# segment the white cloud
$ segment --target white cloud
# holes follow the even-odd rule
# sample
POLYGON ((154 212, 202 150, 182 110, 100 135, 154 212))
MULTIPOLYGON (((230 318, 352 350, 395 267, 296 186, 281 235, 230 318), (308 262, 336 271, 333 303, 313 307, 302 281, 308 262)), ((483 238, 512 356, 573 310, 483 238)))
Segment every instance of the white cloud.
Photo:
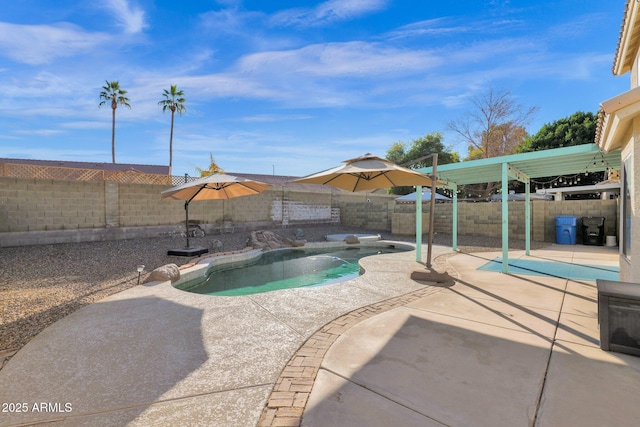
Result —
POLYGON ((111 128, 111 122, 106 120, 101 122, 97 121, 73 121, 61 123, 60 127, 67 129, 80 130, 87 130, 100 129, 111 128))
POLYGON ((144 11, 139 7, 130 5, 126 0, 107 0, 104 5, 107 8, 113 12, 117 21, 124 29, 126 33, 132 34, 139 33, 147 27, 144 11))
POLYGON ((427 36, 458 35, 469 30, 467 27, 463 25, 450 24, 448 18, 438 18, 434 19, 426 20, 416 22, 402 26, 386 34, 384 38, 393 39, 405 38, 412 37, 427 36))
POLYGON ((79 149, 38 147, 10 146, 0 146, 0 157, 11 158, 34 159, 68 160, 71 161, 95 161, 100 158, 106 158, 108 151, 104 150, 79 149))
POLYGON ((259 114, 261 115, 248 116, 240 118, 238 121, 249 123, 256 122, 275 122, 297 120, 307 120, 313 117, 309 115, 299 114, 282 115, 270 114, 259 114))
POLYGON ((364 15, 382 10, 386 7, 388 0, 329 0, 319 4, 314 8, 301 8, 287 9, 272 16, 271 20, 272 24, 280 26, 294 26, 307 27, 322 26, 338 22, 350 20, 364 15))
POLYGON ((432 68, 439 64, 439 59, 428 52, 421 50, 399 49, 379 44, 374 44, 363 42, 348 42, 344 43, 314 44, 295 50, 264 52, 248 55, 239 61, 239 68, 244 72, 251 72, 258 71, 262 74, 303 74, 334 77, 338 76, 349 77, 374 76, 392 73, 403 73, 432 68))
POLYGON ((38 136, 45 137, 59 135, 65 133, 61 130, 57 129, 31 129, 25 130, 27 129, 23 130, 19 130, 15 132, 18 134, 23 135, 38 136))
POLYGON ((59 57, 68 57, 92 51, 101 44, 107 42, 110 38, 107 34, 87 32, 72 24, 62 23, 51 25, 22 25, 0 22, 0 52, 17 62, 33 65, 39 65, 48 63, 59 57))

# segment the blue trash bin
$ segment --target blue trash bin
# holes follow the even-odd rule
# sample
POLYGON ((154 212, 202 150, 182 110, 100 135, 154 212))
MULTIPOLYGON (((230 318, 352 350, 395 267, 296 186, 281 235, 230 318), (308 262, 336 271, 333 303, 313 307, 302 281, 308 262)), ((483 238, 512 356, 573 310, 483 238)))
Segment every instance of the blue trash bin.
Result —
POLYGON ((576 240, 577 226, 578 218, 575 216, 556 216, 556 244, 563 244, 576 245, 576 240))

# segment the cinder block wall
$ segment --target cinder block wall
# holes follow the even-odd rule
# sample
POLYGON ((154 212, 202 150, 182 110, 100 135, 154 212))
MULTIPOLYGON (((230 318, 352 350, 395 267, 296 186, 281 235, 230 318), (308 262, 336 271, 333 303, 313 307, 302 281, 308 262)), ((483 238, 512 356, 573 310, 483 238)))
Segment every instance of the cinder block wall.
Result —
POLYGON ((334 206, 340 207, 341 217, 341 222, 343 225, 376 230, 391 230, 392 216, 394 211, 395 199, 396 196, 391 196, 382 194, 362 193, 336 193, 334 196, 334 206))
POLYGON ((101 227, 105 227, 105 182, 56 181, 52 180, 42 180, 0 177, 0 232, 25 231, 43 231, 101 227))
MULTIPOLYGON (((564 216, 566 215, 578 217, 577 236, 577 243, 582 243, 582 238, 581 217, 604 217, 605 221, 604 225, 605 235, 618 236, 618 200, 581 200, 579 201, 546 202, 540 207, 545 209, 542 214, 544 230, 544 241, 555 241, 556 229, 555 220, 556 216, 564 216)), ((537 221, 539 226, 541 221, 537 221)), ((542 234, 539 232, 538 237, 542 234)), ((538 216, 541 213, 537 212, 538 216)))
MULTIPOLYGON (((160 185, 126 184, 107 181, 93 182, 42 180, 0 177, 0 233, 18 233, 102 229, 116 230, 140 227, 184 226, 184 201, 162 200, 159 193, 169 187, 160 185)), ((295 226, 304 224, 331 223, 331 210, 339 209, 341 225, 389 231, 399 234, 411 235, 415 233, 415 203, 401 204, 394 202, 395 197, 383 194, 338 192, 334 191, 299 191, 280 186, 270 189, 259 195, 222 201, 204 201, 192 202, 189 207, 189 219, 207 225, 218 225, 228 219, 241 229, 255 229, 259 227, 295 226)), ((555 217, 559 215, 590 216, 605 217, 605 235, 616 235, 618 204, 617 200, 586 200, 582 201, 532 201, 532 240, 555 242, 555 217)), ((501 234, 501 203, 458 203, 458 231, 460 235, 468 234, 497 236, 501 234)), ((523 239, 525 235, 524 202, 509 202, 509 237, 523 239)), ((452 203, 437 203, 435 213, 435 232, 448 234, 452 233, 452 203)), ((429 216, 429 203, 423 203, 423 231, 428 232, 429 216)), ((103 236, 129 236, 131 233, 93 233, 95 238, 108 238, 103 236)), ((22 239, 38 243, 38 238, 26 238, 21 235, 10 239, 12 244, 19 244, 22 239)), ((578 243, 581 243, 581 228, 577 227, 578 243)), ((59 236, 57 242, 67 237, 59 236)))
MULTIPOLYGON (((535 241, 556 242, 556 229, 555 222, 556 216, 578 216, 577 237, 577 243, 582 243, 581 217, 605 217, 605 235, 617 235, 618 200, 595 200, 553 201, 544 201, 536 200, 531 202, 531 238, 535 241)), ((465 235, 501 236, 502 228, 501 202, 489 203, 458 203, 458 234, 465 235)), ((509 203, 509 232, 510 238, 525 239, 525 202, 513 201, 509 203)), ((401 230, 398 234, 410 235, 415 233, 415 204, 411 203, 396 204, 394 218, 405 224, 393 224, 393 230, 401 230)), ((437 203, 435 207, 435 216, 434 227, 436 232, 448 234, 452 234, 452 203, 437 203)), ((423 203, 423 232, 428 232, 429 210, 429 203, 423 203)))

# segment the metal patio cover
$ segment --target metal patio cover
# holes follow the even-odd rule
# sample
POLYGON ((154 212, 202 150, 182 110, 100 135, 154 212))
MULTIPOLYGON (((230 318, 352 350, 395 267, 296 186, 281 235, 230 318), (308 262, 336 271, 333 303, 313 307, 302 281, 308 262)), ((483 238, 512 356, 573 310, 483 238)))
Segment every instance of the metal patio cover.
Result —
MULTIPOLYGON (((502 187, 507 188, 509 180, 517 180, 528 184, 532 178, 548 177, 562 175, 572 175, 587 172, 603 171, 608 168, 619 169, 621 165, 621 158, 620 149, 606 153, 600 150, 596 143, 561 148, 531 152, 450 164, 438 165, 437 172, 437 179, 446 183, 445 186, 455 190, 460 185, 494 182, 502 182, 502 187)), ((505 191, 502 198, 502 273, 508 273, 508 195, 505 191)), ((529 255, 530 245, 530 186, 526 185, 525 225, 526 245, 526 254, 529 255)), ((453 203, 453 250, 457 249, 457 196, 454 190, 453 203)), ((432 168, 417 169, 428 176, 432 173, 432 168)))
MULTIPOLYGON (((602 171, 608 168, 621 168, 621 158, 619 150, 606 153, 602 152, 596 144, 584 144, 582 145, 517 154, 485 159, 438 165, 437 171, 438 179, 450 184, 461 185, 502 181, 502 163, 508 164, 514 172, 518 171, 530 178, 550 177, 551 176, 576 174, 586 172, 602 171)), ((431 175, 431 168, 417 169, 424 174, 431 175)), ((512 180, 517 178, 511 175, 512 180)))

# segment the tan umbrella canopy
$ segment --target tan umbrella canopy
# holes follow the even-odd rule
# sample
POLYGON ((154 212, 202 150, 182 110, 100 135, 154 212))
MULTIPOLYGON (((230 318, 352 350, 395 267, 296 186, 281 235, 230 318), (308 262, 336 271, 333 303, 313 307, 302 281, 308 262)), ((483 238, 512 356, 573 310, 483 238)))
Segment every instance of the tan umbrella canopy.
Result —
MULTIPOLYGON (((417 171, 403 167, 368 153, 362 156, 353 159, 345 160, 343 165, 294 180, 291 182, 327 185, 354 192, 401 186, 431 186, 433 195, 435 191, 435 186, 430 177, 417 171)), ((427 266, 431 267, 431 251, 433 236, 433 226, 429 226, 429 248, 427 266)), ((416 230, 416 258, 419 259, 420 255, 421 234, 419 235, 417 225, 416 230)), ((436 181, 435 185, 445 185, 441 181, 436 181)), ((421 218, 416 217, 417 224, 421 224, 421 218)), ((432 199, 435 203, 435 194, 432 199)), ((432 211, 430 219, 434 216, 432 211)), ((437 161, 435 156, 434 165, 437 161)))
POLYGON ((414 170, 400 166, 368 153, 363 156, 347 160, 342 165, 294 180, 291 182, 327 185, 353 192, 363 191, 402 186, 430 186, 432 182, 430 177, 414 170))
POLYGON ((186 219, 185 223, 186 233, 186 246, 184 250, 173 250, 169 251, 169 255, 197 255, 207 252, 206 248, 189 248, 188 211, 188 206, 191 201, 196 200, 222 200, 258 194, 271 187, 271 185, 261 182, 219 173, 215 173, 211 175, 165 190, 161 193, 162 199, 168 199, 185 200, 185 207, 186 219))

